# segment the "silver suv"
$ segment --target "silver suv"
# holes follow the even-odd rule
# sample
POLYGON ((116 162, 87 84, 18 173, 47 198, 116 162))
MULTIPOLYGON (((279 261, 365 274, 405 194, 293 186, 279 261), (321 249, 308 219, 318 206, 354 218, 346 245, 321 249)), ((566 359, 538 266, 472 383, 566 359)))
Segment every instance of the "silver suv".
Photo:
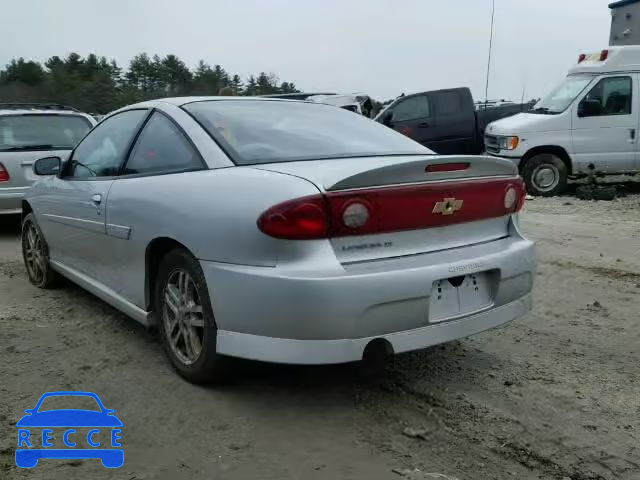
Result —
POLYGON ((33 171, 32 166, 36 159, 49 156, 65 157, 95 124, 95 119, 89 115, 68 107, 56 104, 12 103, 0 103, 0 214, 16 214, 21 212, 21 200, 25 192, 38 177, 33 171))

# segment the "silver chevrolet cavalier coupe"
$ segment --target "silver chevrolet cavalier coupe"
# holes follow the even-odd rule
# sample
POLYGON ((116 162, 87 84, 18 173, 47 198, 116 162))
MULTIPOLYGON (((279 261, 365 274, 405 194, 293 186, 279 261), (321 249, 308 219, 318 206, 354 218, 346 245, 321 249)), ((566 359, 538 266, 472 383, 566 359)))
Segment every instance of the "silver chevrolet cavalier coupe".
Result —
POLYGON ((35 175, 45 175, 23 198, 22 250, 29 280, 41 289, 53 286, 61 274, 139 322, 159 327, 167 354, 178 372, 193 383, 218 379, 227 356, 299 365, 356 362, 375 347, 389 354, 410 351, 472 335, 516 319, 530 311, 535 262, 533 244, 521 235, 516 217, 524 202, 524 186, 513 163, 499 158, 439 156, 401 134, 368 119, 336 107, 299 101, 224 97, 185 97, 145 102, 123 108, 104 118, 66 158, 43 157, 34 164, 35 175))

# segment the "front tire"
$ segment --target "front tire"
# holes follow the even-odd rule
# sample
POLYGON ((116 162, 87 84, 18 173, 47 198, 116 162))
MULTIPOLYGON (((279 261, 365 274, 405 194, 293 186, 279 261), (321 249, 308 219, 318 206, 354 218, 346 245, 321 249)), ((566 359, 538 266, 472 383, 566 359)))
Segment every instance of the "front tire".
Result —
POLYGON ((60 277, 56 272, 51 269, 50 264, 48 246, 32 212, 23 218, 21 239, 23 259, 29 281, 38 288, 46 289, 53 288, 59 284, 60 277))
POLYGON ((568 170, 566 164, 557 155, 543 153, 534 156, 527 161, 522 171, 522 175, 529 193, 533 195, 549 197, 558 195, 562 193, 566 190, 568 179, 568 170))
POLYGON ((190 253, 183 249, 176 249, 166 254, 159 267, 155 289, 155 310, 165 351, 176 371, 188 381, 197 384, 215 382, 223 379, 226 359, 218 355, 216 351, 217 328, 214 317, 208 290, 202 269, 199 263, 190 253))

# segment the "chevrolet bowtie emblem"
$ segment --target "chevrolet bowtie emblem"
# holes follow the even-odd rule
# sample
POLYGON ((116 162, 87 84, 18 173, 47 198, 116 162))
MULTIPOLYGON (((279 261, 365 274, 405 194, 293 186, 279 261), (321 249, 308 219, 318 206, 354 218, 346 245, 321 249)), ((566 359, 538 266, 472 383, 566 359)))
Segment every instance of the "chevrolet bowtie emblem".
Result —
POLYGON ((446 198, 436 203, 432 211, 433 214, 451 215, 458 211, 462 209, 463 205, 463 200, 458 200, 454 198, 446 198))

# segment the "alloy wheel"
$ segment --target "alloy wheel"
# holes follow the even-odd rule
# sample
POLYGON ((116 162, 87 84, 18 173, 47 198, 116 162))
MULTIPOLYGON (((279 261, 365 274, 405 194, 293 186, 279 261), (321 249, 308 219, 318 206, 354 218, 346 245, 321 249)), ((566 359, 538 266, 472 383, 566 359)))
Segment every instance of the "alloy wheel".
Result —
POLYGON ((33 222, 29 222, 23 234, 23 249, 26 268, 29 276, 33 283, 38 284, 42 282, 46 273, 47 263, 47 259, 43 241, 37 228, 33 222))
POLYGON ((163 292, 163 324, 165 335, 171 349, 180 362, 186 365, 191 365, 197 361, 203 349, 205 321, 202 307, 195 283, 187 271, 179 268, 170 273, 163 292))

